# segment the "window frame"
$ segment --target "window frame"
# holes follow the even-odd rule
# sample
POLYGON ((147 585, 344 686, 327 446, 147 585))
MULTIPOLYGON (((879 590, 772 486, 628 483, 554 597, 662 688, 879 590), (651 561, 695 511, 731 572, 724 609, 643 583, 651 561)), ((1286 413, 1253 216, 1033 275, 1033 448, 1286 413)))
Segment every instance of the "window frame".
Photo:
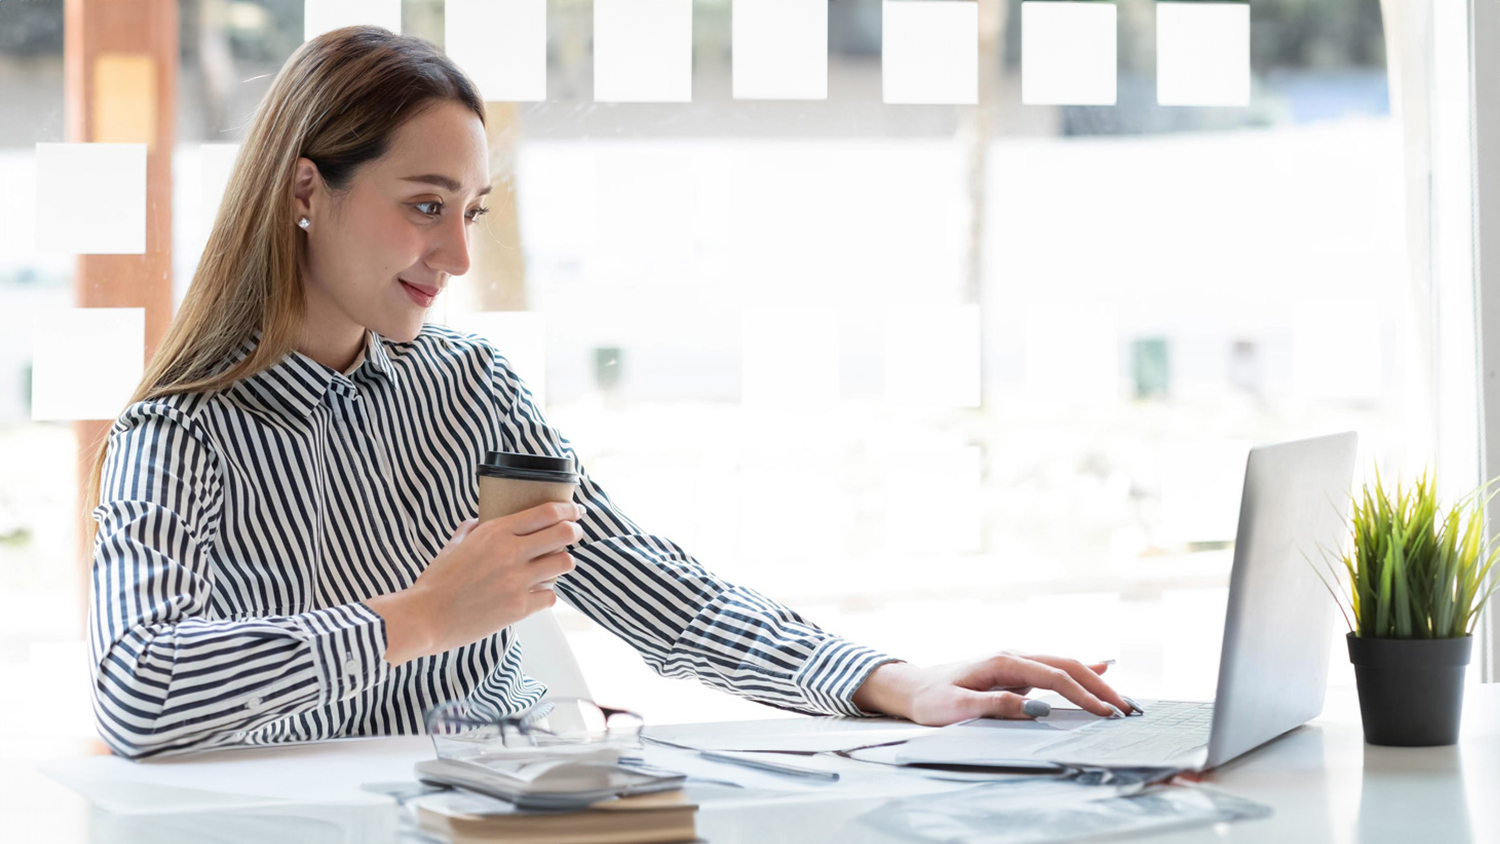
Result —
MULTIPOLYGON (((1479 339, 1481 409, 1480 413, 1483 477, 1487 479, 1500 476, 1500 55, 1493 50, 1477 50, 1474 45, 1500 42, 1500 0, 1469 0, 1469 52, 1472 119, 1473 207, 1475 218, 1476 321, 1479 339)), ((1478 663, 1482 682, 1500 681, 1500 630, 1492 603, 1483 614, 1476 629, 1478 663)), ((1487 516, 1488 536, 1493 540, 1500 529, 1500 498, 1490 500, 1487 516)))

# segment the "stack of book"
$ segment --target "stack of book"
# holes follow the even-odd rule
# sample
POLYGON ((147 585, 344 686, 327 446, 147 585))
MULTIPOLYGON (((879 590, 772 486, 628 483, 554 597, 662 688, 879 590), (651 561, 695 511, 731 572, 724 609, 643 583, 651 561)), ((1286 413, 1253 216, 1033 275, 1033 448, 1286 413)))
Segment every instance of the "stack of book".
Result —
POLYGON ((696 841, 695 816, 697 806, 686 799, 680 790, 617 798, 596 803, 584 809, 565 811, 544 811, 520 809, 514 803, 463 790, 457 790, 428 795, 411 801, 420 829, 455 844, 480 844, 484 842, 504 842, 508 844, 660 844, 696 841))
POLYGON ((551 844, 556 841, 577 844, 665 844, 695 840, 695 805, 687 800, 680 789, 686 777, 675 772, 651 768, 637 760, 621 758, 618 749, 573 747, 521 752, 512 751, 461 758, 442 758, 416 763, 418 780, 457 789, 419 797, 411 803, 419 828, 458 844, 493 841, 511 844, 551 844))

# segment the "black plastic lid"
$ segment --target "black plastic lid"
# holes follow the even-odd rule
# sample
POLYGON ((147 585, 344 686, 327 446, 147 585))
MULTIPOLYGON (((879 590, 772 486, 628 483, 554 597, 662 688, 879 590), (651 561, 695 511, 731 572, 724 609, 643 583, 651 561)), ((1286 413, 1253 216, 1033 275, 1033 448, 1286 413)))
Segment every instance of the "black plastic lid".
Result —
POLYGON ((480 475, 560 483, 577 483, 579 479, 571 458, 497 451, 489 451, 484 461, 478 468, 480 475))

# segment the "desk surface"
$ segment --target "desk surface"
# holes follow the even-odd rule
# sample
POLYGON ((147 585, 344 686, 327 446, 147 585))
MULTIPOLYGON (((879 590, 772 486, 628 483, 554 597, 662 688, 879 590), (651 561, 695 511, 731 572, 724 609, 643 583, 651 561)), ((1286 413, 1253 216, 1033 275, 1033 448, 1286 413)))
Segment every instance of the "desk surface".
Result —
MULTIPOLYGON (((1500 842, 1500 685, 1472 686, 1466 699, 1462 738, 1457 746, 1434 748, 1389 748, 1365 745, 1353 691, 1331 695, 1322 717, 1205 775, 1203 783, 1274 808, 1270 818, 1129 839, 1144 842, 1251 842, 1273 844, 1300 842, 1356 842, 1362 844, 1500 842)), ((766 841, 807 842, 858 841, 880 844, 897 841, 853 820, 879 803, 878 799, 843 803, 785 803, 769 813, 765 805, 706 804, 700 811, 700 835, 715 844, 766 841)))
MULTIPOLYGON (((1232 794, 1272 806, 1275 814, 1270 818, 1133 839, 1160 842, 1356 842, 1360 844, 1500 841, 1500 717, 1500 685, 1471 686, 1465 705, 1463 734, 1459 746, 1442 748, 1381 748, 1364 744, 1353 692, 1332 693, 1323 717, 1210 773, 1204 782, 1232 794)), ((900 840, 859 823, 858 816, 884 802, 880 797, 832 798, 818 795, 702 799, 699 817, 700 837, 714 844, 777 842, 862 842, 886 844, 900 840)), ((82 801, 28 767, 35 781, 22 790, 45 799, 18 799, 15 792, 3 800, 3 828, 31 833, 7 841, 117 841, 124 830, 94 812, 91 821, 82 801)), ((206 820, 178 814, 169 822, 152 820, 152 842, 200 840, 210 822, 216 833, 226 833, 223 813, 206 820)), ((276 817, 263 811, 244 829, 265 832, 276 817)), ((413 739, 389 739, 409 748, 413 739)), ((328 751, 347 753, 332 743, 328 751)), ((331 840, 353 840, 335 833, 331 840)))

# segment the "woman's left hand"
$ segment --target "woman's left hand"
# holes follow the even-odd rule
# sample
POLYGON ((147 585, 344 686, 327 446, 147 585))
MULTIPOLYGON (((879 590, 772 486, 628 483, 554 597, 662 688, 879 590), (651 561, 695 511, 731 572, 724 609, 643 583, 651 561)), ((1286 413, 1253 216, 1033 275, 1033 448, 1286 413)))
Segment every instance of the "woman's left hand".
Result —
POLYGON ((1027 712, 1025 695, 1034 689, 1053 690, 1086 711, 1104 717, 1119 717, 1135 708, 1099 676, 1108 668, 1103 662, 1089 665, 1067 658, 1004 651, 988 658, 924 668, 904 663, 887 663, 876 668, 856 693, 853 702, 862 709, 903 717, 923 725, 941 726, 976 717, 1027 719, 1038 716, 1046 705, 1032 702, 1031 712, 1027 712))

